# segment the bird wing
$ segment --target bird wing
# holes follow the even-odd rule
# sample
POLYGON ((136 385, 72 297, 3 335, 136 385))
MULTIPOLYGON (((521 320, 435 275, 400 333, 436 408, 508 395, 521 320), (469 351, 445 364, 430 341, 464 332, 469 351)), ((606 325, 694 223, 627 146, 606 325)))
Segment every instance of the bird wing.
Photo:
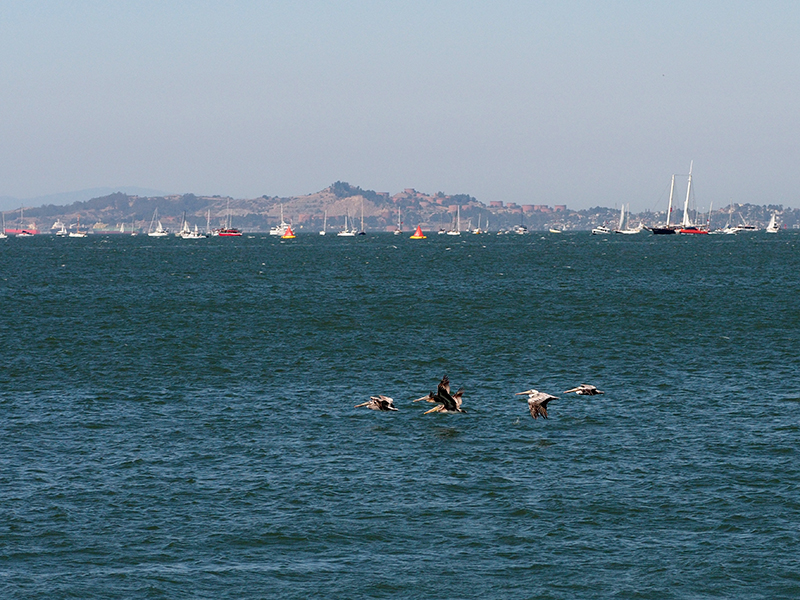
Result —
POLYGON ((550 400, 557 399, 554 397, 546 395, 547 397, 543 399, 536 400, 530 397, 528 401, 530 414, 535 419, 540 415, 546 419, 548 418, 547 411, 547 405, 550 400))
POLYGON ((529 402, 533 401, 538 403, 545 402, 553 399, 557 399, 557 397, 551 395, 543 392, 535 391, 537 390, 532 390, 532 392, 529 396, 529 402))
POLYGON ((463 398, 463 388, 460 388, 453 396, 453 400, 455 401, 457 408, 461 409, 460 408, 462 404, 463 398))
POLYGON ((449 396, 450 392, 450 384, 448 376, 444 375, 441 381, 438 385, 438 392, 441 393, 443 389, 449 396))

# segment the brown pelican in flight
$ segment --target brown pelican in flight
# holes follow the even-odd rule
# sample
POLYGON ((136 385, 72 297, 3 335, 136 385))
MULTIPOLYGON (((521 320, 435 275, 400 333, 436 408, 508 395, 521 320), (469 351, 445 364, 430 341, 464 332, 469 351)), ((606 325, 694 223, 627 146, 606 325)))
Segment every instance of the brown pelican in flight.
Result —
POLYGON ((575 388, 566 391, 563 393, 575 393, 578 395, 593 395, 604 394, 604 392, 597 389, 595 386, 587 384, 582 384, 575 388))
POLYGON ((397 411, 398 409, 394 406, 392 398, 384 395, 377 396, 371 396, 369 401, 355 406, 356 408, 361 407, 365 407, 372 410, 387 411, 397 411))
POLYGON ((541 415, 544 419, 548 419, 547 410, 547 404, 552 400, 559 399, 556 397, 533 389, 515 394, 516 395, 527 395, 530 414, 535 420, 541 415))
POLYGON ((438 385, 436 395, 432 392, 425 396, 413 401, 425 401, 438 404, 439 405, 422 414, 426 414, 435 412, 454 413, 466 413, 461 407, 463 396, 463 389, 459 389, 456 393, 451 395, 449 378, 445 374, 438 385))

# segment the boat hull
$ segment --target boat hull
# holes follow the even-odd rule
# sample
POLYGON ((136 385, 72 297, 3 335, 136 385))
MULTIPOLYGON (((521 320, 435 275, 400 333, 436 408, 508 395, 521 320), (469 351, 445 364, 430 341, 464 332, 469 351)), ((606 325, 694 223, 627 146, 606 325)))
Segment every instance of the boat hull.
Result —
POLYGON ((656 235, 667 235, 676 234, 676 230, 672 228, 664 227, 651 227, 651 232, 656 235))

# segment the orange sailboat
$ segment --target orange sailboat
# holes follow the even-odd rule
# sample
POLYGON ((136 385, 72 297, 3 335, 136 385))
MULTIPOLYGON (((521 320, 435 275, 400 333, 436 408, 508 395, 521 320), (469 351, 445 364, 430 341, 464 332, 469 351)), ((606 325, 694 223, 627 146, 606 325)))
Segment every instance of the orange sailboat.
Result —
POLYGON ((421 229, 421 225, 418 225, 413 235, 410 236, 410 239, 426 239, 426 237, 423 233, 421 229))

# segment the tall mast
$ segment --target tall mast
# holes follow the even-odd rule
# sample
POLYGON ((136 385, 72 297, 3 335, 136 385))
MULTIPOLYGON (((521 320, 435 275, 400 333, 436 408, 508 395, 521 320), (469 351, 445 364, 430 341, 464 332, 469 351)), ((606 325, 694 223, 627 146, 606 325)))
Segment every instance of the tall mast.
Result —
POLYGON ((686 228, 691 227, 691 223, 689 219, 688 208, 690 193, 692 177, 692 173, 693 161, 690 161, 690 169, 688 177, 687 190, 684 206, 684 209, 682 226, 686 228))
POLYGON ((669 199, 668 210, 666 220, 666 228, 669 229, 670 225, 670 220, 672 208, 674 187, 675 179, 674 173, 672 176, 671 183, 669 199))

